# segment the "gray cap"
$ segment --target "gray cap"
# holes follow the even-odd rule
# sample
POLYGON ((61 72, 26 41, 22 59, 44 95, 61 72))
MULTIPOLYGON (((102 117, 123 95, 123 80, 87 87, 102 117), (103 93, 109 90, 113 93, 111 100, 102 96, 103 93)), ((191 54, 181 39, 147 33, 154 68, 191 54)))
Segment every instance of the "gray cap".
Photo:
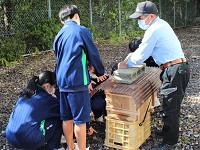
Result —
POLYGON ((155 4, 149 1, 144 1, 146 2, 141 2, 137 4, 137 7, 135 13, 134 12, 131 16, 130 14, 130 18, 137 18, 145 14, 158 14, 158 10, 155 4))

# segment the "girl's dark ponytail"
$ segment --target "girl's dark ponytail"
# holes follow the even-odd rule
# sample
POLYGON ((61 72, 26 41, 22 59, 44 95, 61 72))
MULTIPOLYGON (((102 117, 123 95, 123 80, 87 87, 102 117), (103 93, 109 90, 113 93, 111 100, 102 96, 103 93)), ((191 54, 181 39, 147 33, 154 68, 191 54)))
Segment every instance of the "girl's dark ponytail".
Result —
POLYGON ((26 87, 20 94, 20 96, 27 98, 30 97, 35 94, 37 89, 37 85, 39 82, 39 77, 37 76, 33 76, 29 81, 26 87))
POLYGON ((51 85, 56 85, 56 77, 54 72, 49 71, 45 71, 43 72, 38 76, 33 76, 29 81, 26 87, 20 94, 20 96, 25 97, 23 98, 28 98, 35 94, 36 93, 39 86, 41 87, 44 85, 42 84, 49 83, 51 85))

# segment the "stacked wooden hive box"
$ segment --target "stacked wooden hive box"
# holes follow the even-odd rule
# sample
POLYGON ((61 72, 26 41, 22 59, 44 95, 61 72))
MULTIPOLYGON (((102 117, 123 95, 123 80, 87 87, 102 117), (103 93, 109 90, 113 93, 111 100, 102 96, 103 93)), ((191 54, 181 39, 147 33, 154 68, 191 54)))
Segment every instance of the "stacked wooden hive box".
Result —
POLYGON ((150 124, 150 109, 153 108, 156 95, 157 95, 157 90, 160 85, 159 74, 159 69, 152 67, 147 67, 143 64, 133 68, 125 69, 118 70, 114 72, 114 76, 106 81, 104 85, 104 88, 106 96, 106 104, 107 102, 106 108, 107 112, 106 121, 106 134, 105 145, 109 147, 120 149, 129 150, 135 150, 139 148, 145 140, 149 137, 151 133, 150 124))

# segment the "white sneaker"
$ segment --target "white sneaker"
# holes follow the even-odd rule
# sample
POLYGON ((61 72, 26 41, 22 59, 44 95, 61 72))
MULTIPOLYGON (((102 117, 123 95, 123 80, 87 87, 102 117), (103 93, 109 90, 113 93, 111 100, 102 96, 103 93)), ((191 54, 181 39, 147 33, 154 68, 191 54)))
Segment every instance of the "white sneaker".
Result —
POLYGON ((100 118, 96 118, 96 121, 103 122, 104 122, 103 116, 98 117, 100 118))
MULTIPOLYGON (((79 150, 78 145, 77 143, 74 143, 75 148, 72 150, 79 150)), ((90 147, 87 147, 86 150, 89 150, 90 147)), ((69 148, 65 149, 68 150, 68 149, 69 148)))
MULTIPOLYGON (((74 143, 75 147, 74 150, 79 150, 78 145, 77 143, 74 143)), ((89 147, 87 147, 86 150, 89 150, 89 147)))
POLYGON ((65 150, 65 148, 61 147, 63 148, 55 149, 53 150, 65 150))
POLYGON ((161 104, 157 96, 155 98, 155 102, 154 107, 157 107, 161 105, 161 104))
POLYGON ((77 143, 74 143, 75 148, 73 149, 75 150, 79 150, 78 145, 77 143))
POLYGON ((62 135, 60 143, 62 144, 67 142, 66 141, 65 136, 62 135))
MULTIPOLYGON (((79 150, 78 145, 77 143, 74 143, 74 149, 72 150, 79 150)), ((68 148, 65 150, 70 150, 68 148)))

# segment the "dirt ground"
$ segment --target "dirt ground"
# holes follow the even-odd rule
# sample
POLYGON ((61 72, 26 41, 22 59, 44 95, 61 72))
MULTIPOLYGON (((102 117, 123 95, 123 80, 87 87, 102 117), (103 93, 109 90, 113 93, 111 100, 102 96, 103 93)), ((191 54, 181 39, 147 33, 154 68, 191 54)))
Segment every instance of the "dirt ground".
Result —
MULTIPOLYGON (((200 58, 200 26, 195 27, 176 29, 175 31, 182 45, 183 50, 186 56, 189 60, 191 71, 191 76, 184 100, 182 104, 181 116, 180 125, 180 138, 176 149, 189 150, 199 150, 200 124, 200 58)), ((54 56, 52 52, 48 52, 35 56, 29 56, 25 57, 19 64, 14 67, 7 67, 9 68, 1 67, 0 70, 0 150, 11 150, 13 149, 7 142, 5 138, 5 129, 10 115, 16 102, 17 96, 19 92, 26 84, 28 80, 33 74, 35 75, 39 74, 42 70, 54 70, 55 65, 55 61, 54 56)), ((107 74, 108 72, 109 74, 114 63, 121 61, 125 57, 128 52, 128 41, 120 45, 116 46, 98 43, 98 46, 102 60, 105 66, 107 74)), ((99 134, 94 134, 94 135, 87 138, 87 143, 90 147, 91 150, 113 149, 108 147, 104 146, 105 134, 105 124, 100 122, 94 122, 93 125, 99 134)), ((157 125, 159 128, 162 124, 161 113, 161 107, 157 107, 152 115, 152 134, 143 144, 140 148, 145 150, 150 148, 151 145, 162 141, 154 135, 154 129, 157 125)))

